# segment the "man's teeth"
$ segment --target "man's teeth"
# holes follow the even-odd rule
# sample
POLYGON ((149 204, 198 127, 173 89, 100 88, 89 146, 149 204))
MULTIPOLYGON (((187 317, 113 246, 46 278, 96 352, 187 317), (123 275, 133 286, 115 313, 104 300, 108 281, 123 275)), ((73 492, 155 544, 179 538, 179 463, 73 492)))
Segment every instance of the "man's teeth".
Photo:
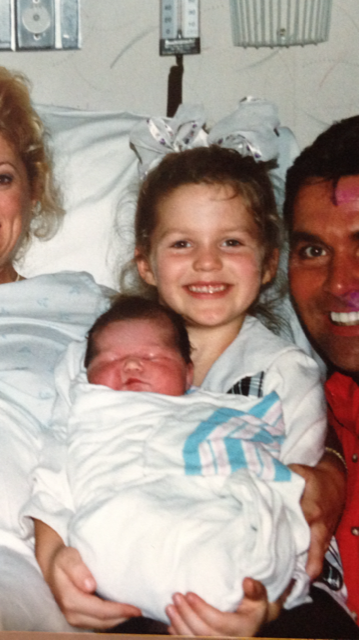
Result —
POLYGON ((189 290, 196 293, 207 293, 211 294, 224 291, 226 289, 226 285, 200 285, 202 286, 189 285, 189 290))
POLYGON ((355 325, 359 324, 359 311, 354 312, 350 312, 344 313, 331 312, 330 315, 331 320, 336 324, 349 326, 351 325, 355 325))

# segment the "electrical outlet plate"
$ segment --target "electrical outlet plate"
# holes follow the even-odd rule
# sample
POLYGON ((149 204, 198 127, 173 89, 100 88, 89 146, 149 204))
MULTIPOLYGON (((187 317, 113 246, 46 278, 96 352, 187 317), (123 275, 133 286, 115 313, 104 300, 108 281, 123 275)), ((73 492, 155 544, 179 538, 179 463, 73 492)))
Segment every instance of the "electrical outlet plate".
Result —
POLYGON ((161 0, 161 25, 160 56, 171 55, 196 54, 200 54, 199 15, 200 10, 199 3, 200 0, 161 0))
POLYGON ((18 49, 50 49, 55 47, 55 11, 54 0, 16 0, 16 40, 18 49))
POLYGON ((62 50, 79 49, 81 45, 80 0, 0 0, 0 50, 38 50, 51 49, 62 50))

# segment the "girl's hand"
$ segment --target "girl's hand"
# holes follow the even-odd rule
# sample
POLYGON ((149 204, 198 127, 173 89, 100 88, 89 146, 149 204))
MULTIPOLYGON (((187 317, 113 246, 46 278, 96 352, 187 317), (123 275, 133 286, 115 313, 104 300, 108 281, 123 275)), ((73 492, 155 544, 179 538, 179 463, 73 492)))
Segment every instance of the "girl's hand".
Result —
POLYGON ((256 634, 264 623, 274 619, 279 615, 283 601, 282 597, 275 603, 268 603, 266 589, 261 583, 246 577, 243 582, 244 596, 236 611, 232 613, 223 613, 208 604, 194 593, 183 594, 174 594, 173 603, 166 608, 166 612, 171 622, 169 632, 174 635, 231 636, 252 636, 256 634))
POLYGON ((346 486, 346 476, 343 464, 334 456, 326 452, 316 467, 295 464, 289 465, 292 470, 302 476, 305 480, 305 488, 301 502, 302 509, 311 531, 311 539, 306 568, 308 574, 312 580, 318 577, 322 570, 324 556, 340 518, 344 506, 346 486))
POLYGON ((96 584, 92 575, 82 560, 78 550, 61 545, 54 554, 48 576, 48 583, 59 606, 69 623, 74 626, 86 629, 104 630, 116 626, 130 617, 141 615, 141 611, 133 606, 104 600, 95 595, 96 584))
POLYGON ((114 627, 130 617, 141 615, 141 611, 134 606, 104 600, 95 595, 96 585, 95 579, 84 563, 78 551, 71 547, 67 547, 57 532, 44 522, 34 519, 35 535, 35 555, 45 579, 51 590, 58 605, 69 623, 74 626, 87 629, 102 630, 114 627))

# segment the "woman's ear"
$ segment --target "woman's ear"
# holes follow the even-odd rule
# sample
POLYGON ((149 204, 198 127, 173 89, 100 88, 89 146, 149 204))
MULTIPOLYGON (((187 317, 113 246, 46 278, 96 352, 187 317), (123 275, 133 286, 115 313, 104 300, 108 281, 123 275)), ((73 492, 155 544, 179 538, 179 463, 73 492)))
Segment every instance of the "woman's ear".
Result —
POLYGON ((190 389, 193 383, 194 373, 194 367, 192 362, 191 362, 187 364, 186 381, 186 390, 190 389))
POLYGON ((42 196, 45 189, 44 185, 41 189, 41 182, 39 177, 34 180, 33 184, 30 185, 32 210, 34 210, 42 196))
POLYGON ((140 276, 147 284, 151 285, 156 286, 156 280, 152 270, 151 265, 149 260, 138 247, 135 250, 134 257, 138 271, 140 276))
POLYGON ((263 271, 262 280, 262 285, 269 283, 275 276, 278 268, 279 258, 279 248, 275 248, 265 262, 263 271))

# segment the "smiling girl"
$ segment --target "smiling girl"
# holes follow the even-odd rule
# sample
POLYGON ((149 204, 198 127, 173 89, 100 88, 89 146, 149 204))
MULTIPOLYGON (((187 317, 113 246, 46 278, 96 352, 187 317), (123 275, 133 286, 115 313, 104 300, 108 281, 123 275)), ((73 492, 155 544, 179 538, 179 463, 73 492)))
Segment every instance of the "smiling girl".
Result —
MULTIPOLYGON (((275 325, 269 304, 260 304, 261 293, 272 284, 276 274, 279 254, 280 228, 272 187, 265 165, 254 161, 252 157, 243 157, 233 150, 213 145, 167 155, 157 167, 148 174, 140 190, 135 223, 136 242, 135 259, 139 274, 163 304, 169 306, 185 318, 193 351, 194 383, 209 391, 261 396, 276 390, 282 402, 286 434, 296 434, 296 438, 287 438, 283 445, 286 463, 296 465, 295 470, 303 475, 317 464, 324 474, 330 469, 335 476, 335 464, 323 456, 323 425, 325 414, 319 372, 315 363, 295 346, 281 339, 264 326, 256 316, 269 320, 271 326, 275 325)), ((171 605, 167 609, 172 633, 199 635, 222 634, 235 635, 255 632, 255 615, 249 612, 252 627, 242 627, 247 605, 255 607, 255 597, 235 613, 222 613, 209 606, 194 594, 175 594, 171 605)), ((341 634, 347 617, 328 595, 327 606, 321 602, 318 610, 307 612, 317 617, 317 636, 323 638, 323 621, 326 616, 330 618, 329 626, 333 630, 337 620, 341 619, 341 634)), ((312 545, 307 568, 311 577, 316 577, 323 553, 312 545)), ((298 619, 291 630, 291 637, 305 637, 298 619)), ((281 606, 271 605, 262 619, 270 619, 281 606)), ((311 469, 306 480, 316 481, 317 469, 311 469)), ((339 514, 333 507, 334 516, 331 528, 339 514)), ((254 593, 259 584, 248 584, 254 593)), ((321 523, 326 536, 330 537, 327 527, 321 523)), ((280 629, 273 627, 273 636, 280 629)), ((318 491, 322 500, 324 491, 318 491)))
POLYGON ((251 158, 242 158, 238 153, 213 146, 167 156, 158 168, 148 177, 141 190, 136 215, 136 264, 141 277, 148 284, 156 287, 160 300, 185 317, 190 334, 195 365, 195 384, 200 385, 210 367, 237 336, 247 315, 253 313, 262 288, 272 280, 276 272, 278 259, 279 227, 275 202, 268 176, 251 158))

